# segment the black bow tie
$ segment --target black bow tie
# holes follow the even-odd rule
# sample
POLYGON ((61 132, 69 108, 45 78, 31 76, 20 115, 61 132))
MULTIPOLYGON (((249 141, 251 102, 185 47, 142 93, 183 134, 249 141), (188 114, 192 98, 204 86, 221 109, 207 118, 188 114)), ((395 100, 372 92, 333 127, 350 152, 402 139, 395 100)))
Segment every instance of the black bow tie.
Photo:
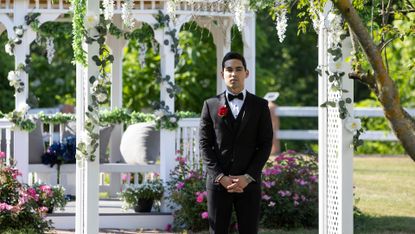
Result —
POLYGON ((231 101, 236 98, 242 100, 243 100, 244 95, 243 94, 242 92, 237 95, 233 95, 229 93, 228 94, 228 100, 231 101))

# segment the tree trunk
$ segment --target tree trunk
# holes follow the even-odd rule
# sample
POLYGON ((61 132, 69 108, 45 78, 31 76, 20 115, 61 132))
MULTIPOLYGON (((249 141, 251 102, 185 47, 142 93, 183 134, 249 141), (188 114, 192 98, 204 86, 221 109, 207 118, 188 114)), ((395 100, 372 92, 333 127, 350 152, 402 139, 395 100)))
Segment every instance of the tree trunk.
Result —
POLYGON ((370 37, 369 33, 363 22, 351 4, 349 0, 332 0, 336 8, 337 7, 355 34, 366 55, 368 60, 374 71, 374 75, 377 90, 376 95, 383 108, 385 116, 389 122, 393 131, 410 157, 415 161, 415 121, 402 107, 400 101, 399 93, 388 73, 383 62, 380 51, 370 37))

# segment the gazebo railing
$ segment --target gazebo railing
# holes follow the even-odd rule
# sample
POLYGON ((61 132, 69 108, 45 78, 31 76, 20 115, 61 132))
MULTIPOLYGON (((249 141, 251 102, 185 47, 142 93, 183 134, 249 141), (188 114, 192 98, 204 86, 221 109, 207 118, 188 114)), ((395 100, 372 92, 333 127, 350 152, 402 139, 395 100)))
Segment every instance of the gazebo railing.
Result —
MULTIPOLYGON (((100 163, 101 180, 100 187, 100 192, 109 192, 109 194, 114 194, 122 189, 122 186, 132 183, 139 183, 140 179, 147 176, 151 176, 153 172, 159 173, 160 168, 158 164, 152 165, 132 165, 124 163, 109 162, 111 163, 100 163), (111 173, 116 173, 120 174, 120 181, 116 183, 122 185, 118 187, 110 186, 111 182, 109 179, 111 173)), ((175 132, 175 144, 176 152, 172 152, 171 161, 177 156, 185 156, 188 163, 195 165, 200 165, 199 140, 199 118, 187 118, 179 121, 179 127, 175 132)), ((52 167, 48 165, 38 164, 29 164, 29 182, 42 182, 54 184, 57 182, 56 166, 52 167)), ((280 118, 310 117, 315 119, 318 115, 318 107, 278 107, 275 111, 280 118)), ((13 124, 6 119, 0 119, 0 150, 5 152, 8 160, 12 157, 12 148, 13 124)), ((277 131, 279 139, 292 140, 318 140, 318 130, 314 129, 293 130, 287 129, 277 131)), ((67 189, 67 193, 71 194, 75 194, 75 164, 62 164, 60 172, 60 183, 67 189)), ((396 137, 390 131, 373 131, 367 130, 361 137, 361 139, 383 141, 397 141, 396 137)), ((62 139, 64 128, 63 126, 56 127, 51 123, 44 131, 43 139, 45 144, 50 144, 54 141, 62 139)), ((375 117, 382 117, 384 112, 379 108, 355 108, 354 116, 375 117)), ((408 109, 411 116, 415 115, 415 109, 408 109)))
MULTIPOLYGON (((176 1, 175 6, 176 13, 194 12, 195 11, 209 13, 207 12, 218 13, 222 13, 229 12, 226 5, 223 1, 213 0, 195 0, 191 2, 184 0, 180 1, 176 1)), ((33 12, 51 12, 62 11, 62 14, 72 10, 70 2, 65 0, 29 0, 29 9, 32 9, 33 12)), ((163 10, 167 4, 167 0, 134 0, 132 11, 137 11, 157 14, 159 10, 163 10)), ((14 0, 0 0, 0 10, 12 10, 14 7, 14 0)), ((114 13, 118 14, 121 13, 122 8, 123 0, 114 0, 114 13)))
POLYGON ((0 119, 0 151, 4 152, 6 155, 6 163, 8 164, 10 163, 10 159, 12 155, 11 152, 13 145, 11 145, 13 123, 6 119, 0 119))

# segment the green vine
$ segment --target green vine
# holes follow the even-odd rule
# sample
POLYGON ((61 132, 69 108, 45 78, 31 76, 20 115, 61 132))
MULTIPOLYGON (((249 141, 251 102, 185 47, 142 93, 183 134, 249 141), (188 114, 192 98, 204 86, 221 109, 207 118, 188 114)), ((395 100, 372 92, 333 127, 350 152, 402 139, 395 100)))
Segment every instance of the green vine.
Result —
POLYGON ((31 132, 32 131, 36 128, 36 125, 32 119, 30 119, 26 118, 25 113, 24 111, 19 111, 15 110, 5 115, 4 116, 18 128, 23 131, 31 132))
MULTIPOLYGON (((357 129, 347 126, 348 122, 353 121, 354 123, 356 119, 352 118, 345 104, 352 104, 352 98, 347 98, 343 99, 343 93, 350 92, 343 88, 342 82, 345 72, 331 71, 329 69, 325 69, 325 74, 326 74, 331 85, 331 90, 335 92, 339 92, 340 97, 337 101, 327 101, 319 106, 324 107, 330 106, 334 108, 337 107, 339 112, 339 118, 346 122, 346 128, 354 133, 353 138, 352 145, 355 151, 358 146, 362 145, 363 141, 359 137, 364 131, 360 126, 360 121, 357 129)), ((331 55, 333 62, 337 62, 343 57, 342 50, 342 41, 347 38, 348 34, 343 28, 344 28, 343 22, 333 20, 332 24, 334 24, 332 30, 341 30, 340 35, 337 31, 335 34, 340 36, 340 41, 335 41, 330 44, 326 52, 331 55)), ((323 68, 319 67, 316 69, 320 76, 322 75, 322 69, 323 68)), ((358 126, 355 122, 352 126, 358 126)), ((338 68, 336 64, 334 71, 338 68)))
POLYGON ((100 112, 99 121, 101 126, 106 126, 114 124, 128 123, 131 119, 131 117, 127 110, 122 108, 116 108, 112 110, 104 110, 100 112))
POLYGON ((25 21, 26 25, 30 26, 33 30, 33 31, 38 32, 40 31, 40 23, 38 19, 38 17, 42 14, 37 12, 38 13, 28 13, 25 17, 25 21))
POLYGON ((86 0, 71 0, 71 2, 73 9, 72 26, 73 24, 73 38, 72 45, 74 53, 74 58, 75 62, 77 62, 85 66, 87 65, 85 52, 82 47, 85 31, 84 24, 84 20, 86 12, 86 0))
POLYGON ((51 115, 46 115, 42 112, 41 111, 38 115, 38 117, 43 123, 52 124, 67 124, 67 123, 75 120, 75 116, 74 114, 70 114, 58 112, 58 113, 51 115))

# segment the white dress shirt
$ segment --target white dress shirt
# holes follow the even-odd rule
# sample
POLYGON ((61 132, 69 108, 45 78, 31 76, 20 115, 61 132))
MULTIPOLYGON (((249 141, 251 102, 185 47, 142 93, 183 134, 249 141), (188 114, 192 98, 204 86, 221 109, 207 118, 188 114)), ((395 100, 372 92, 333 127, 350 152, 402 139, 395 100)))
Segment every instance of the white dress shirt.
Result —
POLYGON ((228 96, 228 94, 235 95, 239 95, 233 93, 228 90, 226 90, 225 94, 231 110, 234 117, 236 119, 242 107, 246 97, 246 89, 244 89, 242 90, 243 96, 243 100, 241 100, 237 98, 235 98, 231 101, 229 101, 228 96))

